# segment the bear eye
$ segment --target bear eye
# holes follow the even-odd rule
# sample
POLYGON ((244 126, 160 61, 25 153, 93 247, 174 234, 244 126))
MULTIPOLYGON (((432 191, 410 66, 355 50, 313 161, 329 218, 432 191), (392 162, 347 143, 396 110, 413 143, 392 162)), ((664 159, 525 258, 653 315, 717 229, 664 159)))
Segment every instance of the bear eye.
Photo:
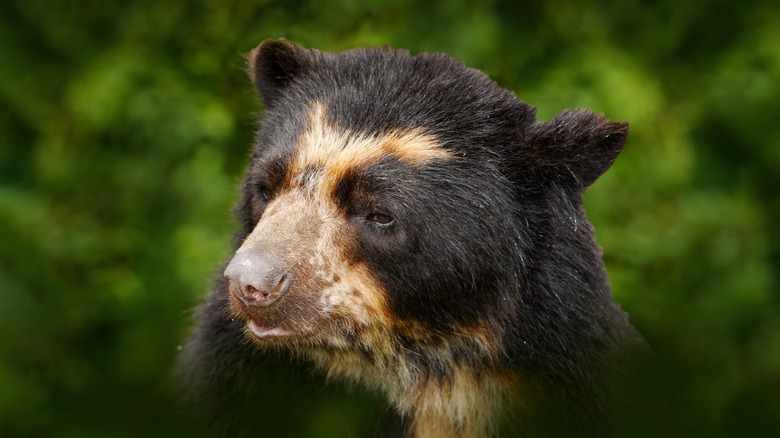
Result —
POLYGON ((254 217, 259 219, 262 215, 267 205, 274 195, 273 191, 264 184, 257 184, 250 198, 252 213, 254 217))
POLYGON ((366 218, 367 220, 381 226, 389 226, 394 222, 394 218, 386 214, 382 213, 375 212, 370 214, 366 218))
POLYGON ((271 196, 271 191, 266 185, 262 184, 257 187, 257 191, 258 195, 262 201, 266 201, 270 200, 271 196))

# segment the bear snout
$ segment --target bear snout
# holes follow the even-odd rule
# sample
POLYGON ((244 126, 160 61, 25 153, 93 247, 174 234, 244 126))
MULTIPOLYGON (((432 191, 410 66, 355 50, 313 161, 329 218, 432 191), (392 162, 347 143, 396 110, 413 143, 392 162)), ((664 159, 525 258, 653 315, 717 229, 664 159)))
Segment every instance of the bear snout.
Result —
POLYGON ((223 273, 231 284, 230 291, 240 302, 249 307, 265 307, 274 303, 286 293, 292 281, 292 275, 260 254, 252 250, 244 250, 236 253, 223 273))

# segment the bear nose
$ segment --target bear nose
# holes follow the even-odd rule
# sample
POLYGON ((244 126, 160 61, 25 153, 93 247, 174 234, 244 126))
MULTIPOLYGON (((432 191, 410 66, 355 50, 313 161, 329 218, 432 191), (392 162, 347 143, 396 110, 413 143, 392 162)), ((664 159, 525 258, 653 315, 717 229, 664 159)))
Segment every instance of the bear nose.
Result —
POLYGON ((292 279, 291 275, 258 253, 250 250, 237 252, 226 268, 223 275, 231 282, 230 292, 247 306, 258 306, 263 307, 271 305, 287 292, 292 279))

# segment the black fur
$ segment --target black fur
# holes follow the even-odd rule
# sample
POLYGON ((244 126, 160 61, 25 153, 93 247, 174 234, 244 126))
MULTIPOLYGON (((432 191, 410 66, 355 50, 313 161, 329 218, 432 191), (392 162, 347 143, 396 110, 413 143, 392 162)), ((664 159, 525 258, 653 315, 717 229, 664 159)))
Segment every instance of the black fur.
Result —
MULTIPOLYGON (((392 313, 400 319, 418 322, 435 337, 445 338, 460 327, 486 322, 504 348, 500 355, 487 359, 465 341, 451 355, 477 373, 504 370, 516 371, 535 393, 527 419, 533 432, 599 434, 609 431, 608 379, 616 361, 641 340, 618 305, 613 302, 600 251, 582 207, 583 191, 611 166, 626 141, 627 125, 584 110, 568 111, 545 123, 536 122, 534 109, 481 74, 442 54, 419 54, 385 48, 364 48, 338 54, 322 53, 279 40, 262 43, 250 59, 251 78, 267 108, 243 188, 243 198, 236 211, 242 225, 236 236, 236 248, 251 232, 281 184, 284 168, 303 129, 308 107, 314 102, 322 102, 333 125, 371 138, 399 129, 420 129, 432 135, 454 157, 415 167, 388 156, 340 180, 335 196, 339 207, 358 229, 354 256, 367 264, 385 288, 392 313), (381 207, 395 222, 375 230, 361 220, 381 207)), ((199 313, 199 322, 180 362, 186 384, 221 432, 250 433, 258 421, 245 413, 254 412, 252 397, 264 390, 253 384, 275 356, 257 349, 242 337, 241 323, 227 313, 227 283, 221 279, 199 313)), ((399 334, 397 341, 428 376, 444 381, 453 370, 430 350, 399 334)))

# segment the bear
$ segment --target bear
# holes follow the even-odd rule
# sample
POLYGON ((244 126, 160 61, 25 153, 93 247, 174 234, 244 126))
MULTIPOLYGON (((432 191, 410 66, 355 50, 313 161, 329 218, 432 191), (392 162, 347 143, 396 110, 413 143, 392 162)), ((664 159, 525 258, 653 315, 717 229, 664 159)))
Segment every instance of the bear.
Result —
POLYGON ((235 212, 239 223, 233 252, 197 314, 197 322, 179 360, 179 372, 189 400, 215 435, 261 436, 274 419, 262 417, 263 403, 281 402, 285 394, 259 395, 275 388, 271 382, 283 368, 314 368, 317 375, 358 384, 382 395, 390 408, 390 418, 381 426, 402 437, 483 437, 501 433, 515 419, 522 434, 600 436, 610 433, 611 379, 623 359, 644 342, 612 295, 600 249, 583 208, 583 192, 612 165, 626 142, 629 125, 583 109, 565 111, 546 122, 537 121, 534 108, 478 71, 446 55, 369 47, 334 53, 304 48, 283 39, 263 41, 247 58, 250 79, 264 107, 235 212))

